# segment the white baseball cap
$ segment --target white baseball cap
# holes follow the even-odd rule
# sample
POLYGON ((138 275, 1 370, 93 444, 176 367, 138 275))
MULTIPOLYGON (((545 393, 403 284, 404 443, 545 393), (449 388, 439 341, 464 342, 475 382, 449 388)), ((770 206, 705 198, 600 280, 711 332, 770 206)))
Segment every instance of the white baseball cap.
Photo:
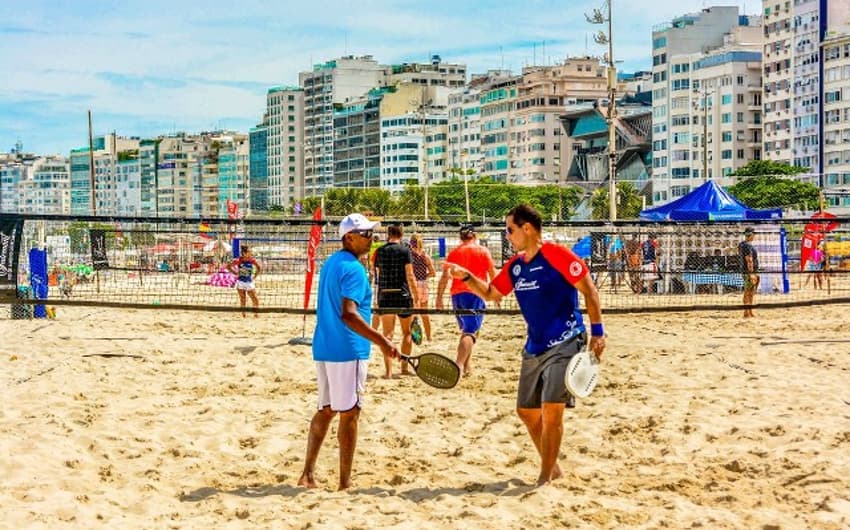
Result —
POLYGON ((372 230, 380 226, 380 221, 371 221, 361 214, 355 213, 349 215, 342 219, 339 225, 339 235, 341 239, 346 234, 355 230, 359 231, 372 230))

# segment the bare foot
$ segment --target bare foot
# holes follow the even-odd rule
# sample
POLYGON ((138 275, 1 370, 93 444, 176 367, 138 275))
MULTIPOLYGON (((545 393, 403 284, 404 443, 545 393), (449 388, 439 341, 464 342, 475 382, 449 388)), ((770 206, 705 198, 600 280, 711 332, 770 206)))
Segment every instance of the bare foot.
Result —
POLYGON ((298 482, 298 485, 309 489, 318 488, 318 483, 315 479, 312 473, 304 472, 301 476, 298 482))
POLYGON ((548 477, 546 477, 541 473, 538 478, 536 484, 537 486, 541 486, 560 478, 564 475, 558 464, 556 464, 553 468, 548 477))
POLYGON ((381 377, 384 379, 392 379, 392 374, 385 374, 381 377))

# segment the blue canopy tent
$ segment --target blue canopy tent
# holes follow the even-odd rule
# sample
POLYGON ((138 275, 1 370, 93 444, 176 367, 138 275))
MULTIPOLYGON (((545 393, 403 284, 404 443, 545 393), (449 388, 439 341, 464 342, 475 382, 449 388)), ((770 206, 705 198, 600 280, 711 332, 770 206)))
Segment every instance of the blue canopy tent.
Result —
POLYGON ((581 238, 573 245, 572 250, 577 256, 583 259, 590 258, 592 250, 592 239, 590 235, 581 238))
POLYGON ((782 215, 781 209, 751 209, 742 204, 733 196, 724 190, 713 181, 709 180, 686 195, 676 200, 658 207, 644 210, 638 215, 641 220, 652 221, 713 221, 736 220, 760 220, 779 219, 782 215))

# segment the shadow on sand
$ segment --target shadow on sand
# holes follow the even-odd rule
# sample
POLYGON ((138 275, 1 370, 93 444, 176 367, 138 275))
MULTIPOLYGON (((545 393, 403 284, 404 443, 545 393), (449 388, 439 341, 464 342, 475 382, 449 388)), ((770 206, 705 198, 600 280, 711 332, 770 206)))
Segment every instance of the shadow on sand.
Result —
MULTIPOLYGON (((496 496, 517 496, 525 494, 535 489, 535 485, 526 483, 518 479, 511 479, 504 481, 489 483, 470 483, 462 487, 426 488, 417 488, 409 490, 400 490, 393 488, 374 487, 368 488, 353 488, 347 492, 351 494, 384 497, 396 496, 416 503, 425 500, 432 500, 444 495, 453 496, 462 496, 474 493, 484 493, 496 496)), ((205 500, 221 493, 249 498, 256 498, 270 496, 295 497, 301 494, 308 494, 311 490, 303 487, 280 484, 273 485, 243 486, 228 490, 211 487, 203 487, 188 493, 181 494, 179 498, 181 502, 197 502, 205 500)))

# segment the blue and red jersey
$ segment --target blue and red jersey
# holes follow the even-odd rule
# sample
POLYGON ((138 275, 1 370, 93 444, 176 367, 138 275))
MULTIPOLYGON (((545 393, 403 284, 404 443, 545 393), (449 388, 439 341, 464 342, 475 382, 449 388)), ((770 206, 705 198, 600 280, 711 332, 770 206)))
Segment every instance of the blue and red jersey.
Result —
POLYGON ((247 282, 252 281, 257 263, 253 257, 249 258, 245 258, 244 256, 240 256, 233 261, 233 265, 238 271, 238 281, 247 282))
POLYGON ((504 296, 513 290, 527 324, 528 334, 525 350, 532 355, 539 355, 554 346, 572 338, 585 331, 581 314, 576 286, 589 272, 584 261, 568 249, 552 243, 543 243, 539 252, 529 261, 525 261, 525 253, 518 254, 508 261, 490 284, 504 296))

